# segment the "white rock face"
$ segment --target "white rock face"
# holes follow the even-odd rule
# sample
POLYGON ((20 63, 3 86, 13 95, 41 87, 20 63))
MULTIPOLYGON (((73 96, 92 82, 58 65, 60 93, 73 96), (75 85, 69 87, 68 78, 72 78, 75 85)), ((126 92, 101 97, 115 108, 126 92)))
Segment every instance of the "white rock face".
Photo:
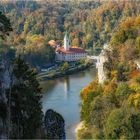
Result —
POLYGON ((103 83, 104 82, 106 78, 105 73, 103 68, 104 64, 107 60, 107 58, 105 54, 105 50, 109 50, 108 44, 104 44, 104 45, 103 49, 98 57, 96 65, 96 67, 98 70, 98 79, 99 83, 103 83))
POLYGON ((108 46, 108 44, 105 44, 102 51, 101 52, 99 56, 87 56, 88 59, 91 59, 96 61, 96 67, 98 70, 98 82, 102 84, 105 80, 106 78, 103 66, 104 66, 104 64, 107 60, 107 58, 105 54, 105 50, 110 50, 108 46))
POLYGON ((140 71, 140 61, 138 60, 136 60, 135 63, 137 65, 137 69, 139 69, 140 71))
POLYGON ((104 71, 103 66, 106 61, 106 58, 104 52, 102 51, 97 60, 96 66, 98 70, 98 79, 99 83, 103 83, 105 80, 106 79, 104 71))
POLYGON ((98 70, 98 79, 99 83, 103 83, 105 80, 106 79, 103 67, 105 62, 107 61, 107 59, 105 55, 104 51, 103 49, 99 56, 87 56, 88 59, 91 59, 96 61, 96 67, 98 70))

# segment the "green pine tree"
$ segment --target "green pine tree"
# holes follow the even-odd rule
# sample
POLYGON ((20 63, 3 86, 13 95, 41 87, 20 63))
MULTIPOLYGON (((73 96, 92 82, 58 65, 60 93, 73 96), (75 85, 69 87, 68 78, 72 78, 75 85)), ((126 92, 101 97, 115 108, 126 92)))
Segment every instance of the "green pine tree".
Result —
POLYGON ((26 139, 26 138, 30 139, 35 138, 40 138, 40 131, 42 128, 42 120, 43 114, 41 110, 41 104, 40 100, 41 96, 41 89, 37 80, 36 79, 36 72, 27 65, 21 58, 22 57, 17 57, 19 58, 16 58, 13 64, 13 85, 11 89, 11 124, 12 130, 10 136, 12 138, 22 138, 26 139))
POLYGON ((4 39, 6 35, 9 35, 9 32, 13 30, 12 29, 10 21, 4 14, 2 14, 1 10, 0 12, 0 38, 4 39))

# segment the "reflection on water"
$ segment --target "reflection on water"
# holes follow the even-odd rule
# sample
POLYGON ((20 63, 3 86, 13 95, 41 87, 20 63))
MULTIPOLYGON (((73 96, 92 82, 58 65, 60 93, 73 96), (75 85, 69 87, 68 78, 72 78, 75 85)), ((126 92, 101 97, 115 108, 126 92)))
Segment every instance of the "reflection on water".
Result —
POLYGON ((70 89, 69 77, 66 77, 64 80, 64 89, 65 95, 63 96, 67 99, 69 95, 68 93, 70 89))
POLYGON ((76 125, 80 122, 80 92, 83 87, 84 87, 95 78, 96 72, 95 68, 92 68, 92 69, 84 71, 85 72, 79 72, 78 74, 70 75, 72 76, 67 76, 63 78, 58 78, 58 79, 41 82, 42 87, 44 92, 42 100, 43 112, 45 113, 46 110, 51 108, 61 114, 64 118, 65 119, 66 133, 67 138, 74 139, 75 137, 74 129, 76 125))

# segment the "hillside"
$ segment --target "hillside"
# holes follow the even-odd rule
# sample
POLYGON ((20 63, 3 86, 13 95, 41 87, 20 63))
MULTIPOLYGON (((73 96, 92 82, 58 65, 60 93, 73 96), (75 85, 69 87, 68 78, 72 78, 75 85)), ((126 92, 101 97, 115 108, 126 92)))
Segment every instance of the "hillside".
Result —
POLYGON ((0 139, 73 139, 75 126, 81 121, 80 125, 81 129, 76 129, 78 139, 140 139, 140 0, 59 0, 1 0, 0 3, 0 139), (55 61, 56 55, 55 49, 47 43, 50 41, 54 43, 62 45, 64 43, 65 53, 70 55, 65 55, 57 48, 58 53, 63 57, 68 56, 75 59, 57 59, 62 61, 60 62, 55 61), (96 77, 96 69, 92 62, 88 59, 86 51, 91 54, 99 53, 103 46, 107 46, 98 57, 92 55, 92 58, 98 58, 97 61, 101 82, 99 82, 99 77, 96 77), (39 74, 40 77, 48 76, 46 81, 38 77, 37 70, 46 71, 39 74), (73 49, 83 51, 70 51, 68 35, 69 36, 71 45, 75 45, 73 49), (92 65, 91 69, 82 70, 92 65), (76 71, 76 74, 70 76, 68 75, 76 71), (65 41, 63 42, 64 34, 68 32, 65 37, 65 41), (80 103, 79 92, 81 97, 80 103))
POLYGON ((139 31, 140 27, 140 16, 128 18, 119 24, 116 31, 113 35, 109 44, 111 49, 106 52, 108 60, 104 65, 104 69, 106 73, 107 78, 104 84, 99 84, 97 80, 93 81, 86 87, 82 90, 81 95, 82 101, 81 118, 85 124, 85 128, 79 131, 79 138, 86 139, 136 139, 140 138, 140 95, 140 70, 135 63, 140 61, 140 35, 139 31))
POLYGON ((16 51, 16 54, 24 54, 27 61, 34 65, 39 65, 49 63, 54 61, 53 51, 47 44, 49 40, 53 39, 62 44, 65 31, 68 31, 72 45, 81 47, 92 50, 102 47, 104 43, 108 43, 111 37, 113 32, 116 30, 116 26, 127 17, 131 17, 140 14, 139 8, 140 2, 138 1, 109 1, 111 2, 103 1, 95 1, 88 1, 40 1, 42 2, 34 1, 22 1, 8 2, 4 1, 0 3, 0 10, 2 11, 10 18, 14 31, 8 39, 6 44, 16 51), (38 61, 34 61, 36 58, 38 61))

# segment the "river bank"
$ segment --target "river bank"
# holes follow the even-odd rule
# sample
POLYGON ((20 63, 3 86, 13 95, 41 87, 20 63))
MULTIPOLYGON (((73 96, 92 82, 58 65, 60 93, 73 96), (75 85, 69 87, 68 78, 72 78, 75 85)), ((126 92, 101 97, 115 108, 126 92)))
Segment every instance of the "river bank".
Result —
POLYGON ((90 63, 82 64, 79 65, 74 67, 70 67, 70 68, 64 71, 61 71, 60 69, 53 71, 55 70, 50 71, 49 73, 45 72, 39 74, 38 77, 39 80, 51 80, 62 77, 69 75, 71 75, 78 72, 83 71, 93 66, 93 64, 91 61, 90 63))

